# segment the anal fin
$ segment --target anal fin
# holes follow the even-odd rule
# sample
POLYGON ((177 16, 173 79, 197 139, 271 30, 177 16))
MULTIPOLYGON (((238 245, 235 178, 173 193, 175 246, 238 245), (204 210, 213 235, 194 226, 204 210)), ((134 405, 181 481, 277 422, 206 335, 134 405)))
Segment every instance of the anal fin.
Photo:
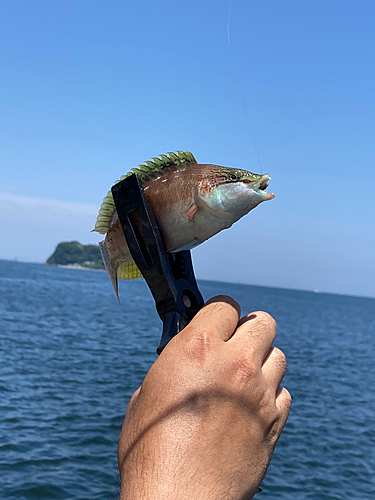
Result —
POLYGON ((130 280, 139 278, 143 277, 140 271, 134 262, 133 260, 132 262, 120 264, 117 270, 117 277, 123 279, 130 280))

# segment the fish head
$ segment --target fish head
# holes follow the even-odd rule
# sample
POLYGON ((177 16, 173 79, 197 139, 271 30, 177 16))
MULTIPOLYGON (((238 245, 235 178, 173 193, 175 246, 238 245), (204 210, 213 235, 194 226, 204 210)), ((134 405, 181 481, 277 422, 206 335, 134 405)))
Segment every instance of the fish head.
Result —
POLYGON ((270 177, 268 174, 255 174, 246 170, 215 166, 211 165, 212 168, 207 169, 207 174, 200 183, 198 189, 198 204, 212 215, 222 219, 236 221, 253 209, 262 202, 273 199, 275 195, 266 191, 270 177))

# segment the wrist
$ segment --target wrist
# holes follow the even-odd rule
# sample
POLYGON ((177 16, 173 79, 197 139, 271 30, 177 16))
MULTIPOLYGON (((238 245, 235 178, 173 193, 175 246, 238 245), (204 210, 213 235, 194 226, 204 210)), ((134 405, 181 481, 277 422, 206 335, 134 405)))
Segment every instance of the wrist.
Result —
POLYGON ((234 457, 227 457, 223 455, 218 467, 218 458, 211 451, 206 448, 206 452, 198 451, 188 438, 184 443, 174 441, 172 437, 167 445, 166 440, 153 440, 146 443, 142 440, 138 442, 135 450, 122 465, 120 473, 121 481, 120 500, 184 500, 188 499, 211 500, 221 500, 225 498, 229 500, 250 500, 259 490, 258 486, 264 475, 257 465, 249 464, 247 472, 236 466, 234 457), (242 487, 238 488, 238 484, 247 485, 246 497, 244 497, 242 487), (218 468, 223 472, 218 477, 218 468))

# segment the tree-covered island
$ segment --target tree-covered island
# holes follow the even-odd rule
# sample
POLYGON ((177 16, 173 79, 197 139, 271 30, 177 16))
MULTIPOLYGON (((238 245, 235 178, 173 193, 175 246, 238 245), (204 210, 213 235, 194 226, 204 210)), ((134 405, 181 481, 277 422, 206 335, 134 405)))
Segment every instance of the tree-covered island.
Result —
POLYGON ((101 255, 100 250, 98 245, 83 245, 75 240, 71 242, 62 242, 58 244, 53 254, 47 259, 46 264, 49 265, 75 265, 86 268, 95 269, 104 269, 104 266, 101 255))

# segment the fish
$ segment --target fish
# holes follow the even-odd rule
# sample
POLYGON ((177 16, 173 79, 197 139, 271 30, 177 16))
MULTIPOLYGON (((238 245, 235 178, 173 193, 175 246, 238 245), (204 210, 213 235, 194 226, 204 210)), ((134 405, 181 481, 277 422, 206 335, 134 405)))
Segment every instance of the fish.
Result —
MULTIPOLYGON (((276 195, 266 191, 270 178, 269 174, 255 174, 247 170, 210 164, 199 164, 191 152, 178 150, 176 154, 171 152, 146 162, 120 178, 115 184, 133 173, 139 176, 146 197, 151 207, 160 231, 167 252, 175 252, 192 249, 221 231, 228 228, 262 202, 273 199, 276 195)), ((111 190, 109 191, 100 208, 93 231, 106 235, 104 240, 99 243, 105 267, 110 278, 118 300, 118 278, 130 280, 142 277, 141 273, 133 260, 126 242, 116 210, 111 190)))

